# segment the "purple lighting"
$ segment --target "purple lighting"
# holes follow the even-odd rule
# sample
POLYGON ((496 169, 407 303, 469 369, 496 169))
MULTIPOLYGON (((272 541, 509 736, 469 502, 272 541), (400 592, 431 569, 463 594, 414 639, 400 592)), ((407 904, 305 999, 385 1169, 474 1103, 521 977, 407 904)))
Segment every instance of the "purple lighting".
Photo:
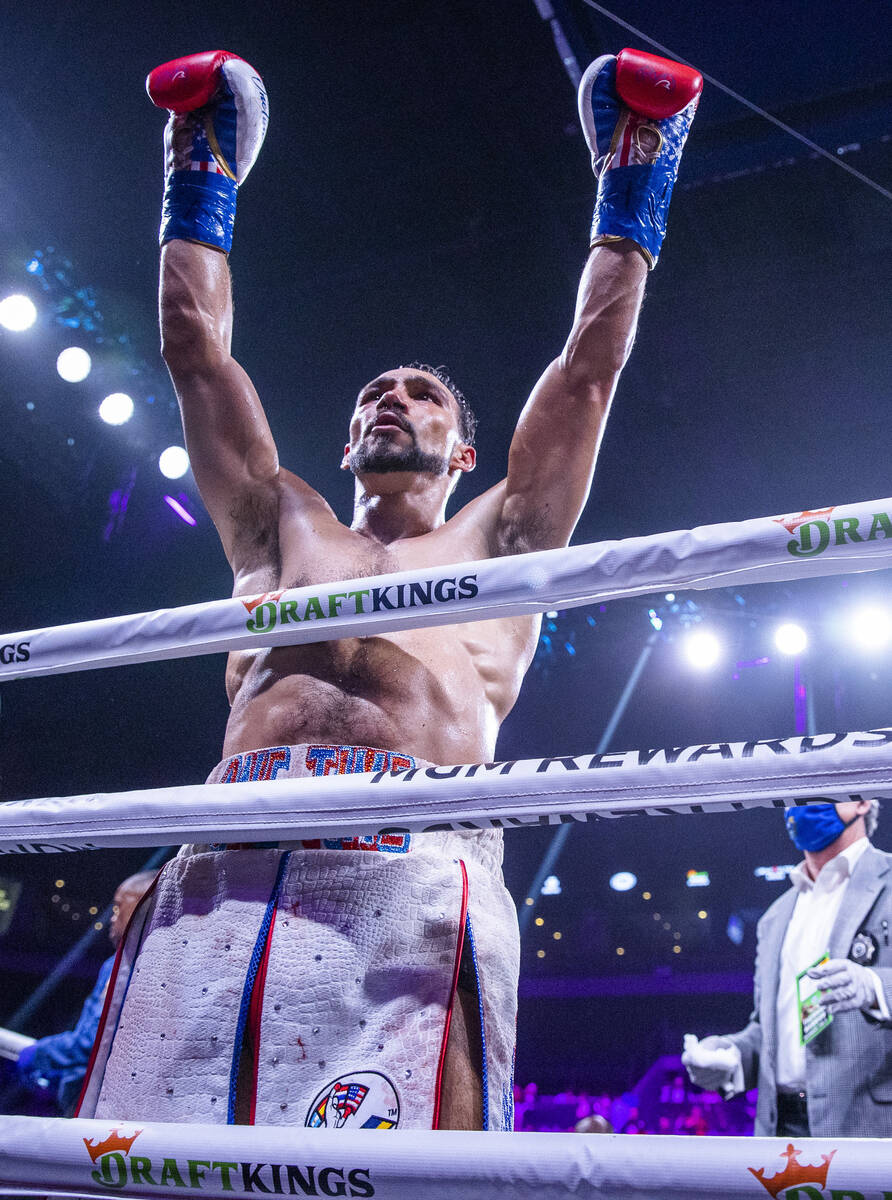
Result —
POLYGON ((165 494, 163 498, 164 500, 176 514, 182 520, 190 526, 196 526, 196 520, 179 501, 169 495, 165 494))
POLYGON ((807 728, 807 695, 806 686, 800 670, 800 662, 798 657, 795 661, 794 678, 794 705, 795 727, 796 733, 805 733, 807 728))

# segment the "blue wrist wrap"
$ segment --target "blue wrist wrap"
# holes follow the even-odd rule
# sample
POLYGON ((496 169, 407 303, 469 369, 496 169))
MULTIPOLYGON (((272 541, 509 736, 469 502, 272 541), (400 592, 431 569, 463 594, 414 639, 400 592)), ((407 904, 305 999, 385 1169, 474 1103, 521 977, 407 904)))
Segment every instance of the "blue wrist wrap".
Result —
POLYGON ((656 161, 651 164, 616 166, 604 171, 600 178, 592 225, 592 241, 607 237, 629 238, 642 247, 653 262, 657 261, 666 232, 668 210, 683 147, 694 113, 684 110, 675 116, 651 123, 659 129, 663 137, 663 144, 656 161))
POLYGON ((231 248, 236 209, 238 183, 223 174, 210 171, 174 171, 167 177, 163 201, 160 238, 161 243, 177 238, 195 241, 219 248, 228 254, 231 248))

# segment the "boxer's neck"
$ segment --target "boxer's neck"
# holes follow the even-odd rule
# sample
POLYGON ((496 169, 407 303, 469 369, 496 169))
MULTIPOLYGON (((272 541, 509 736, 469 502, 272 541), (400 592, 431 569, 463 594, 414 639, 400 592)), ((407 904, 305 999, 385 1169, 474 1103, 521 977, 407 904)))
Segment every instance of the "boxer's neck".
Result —
POLYGON ((384 544, 429 533, 444 523, 446 506, 453 483, 449 475, 437 476, 405 472, 392 473, 368 476, 356 480, 353 521, 350 526, 354 531, 384 544))

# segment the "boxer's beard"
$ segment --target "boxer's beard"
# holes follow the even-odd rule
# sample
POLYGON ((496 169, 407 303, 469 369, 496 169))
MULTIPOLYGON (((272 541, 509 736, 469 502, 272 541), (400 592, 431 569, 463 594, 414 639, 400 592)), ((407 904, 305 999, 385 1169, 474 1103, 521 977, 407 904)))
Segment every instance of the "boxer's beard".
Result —
POLYGON ((410 429, 411 444, 399 446, 383 438, 366 438, 350 456, 350 469, 355 476, 374 473, 410 472, 442 476, 448 472, 448 458, 434 453, 423 451, 418 447, 414 432, 410 429))

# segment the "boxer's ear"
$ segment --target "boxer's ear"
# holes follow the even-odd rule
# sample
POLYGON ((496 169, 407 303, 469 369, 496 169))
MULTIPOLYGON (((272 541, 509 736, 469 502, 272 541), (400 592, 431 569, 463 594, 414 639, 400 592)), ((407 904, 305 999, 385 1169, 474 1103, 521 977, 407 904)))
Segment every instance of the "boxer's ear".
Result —
POLYGON ((345 470, 350 470, 350 444, 346 443, 344 450, 344 454, 340 465, 340 469, 345 470))
POLYGON ((460 441, 455 444, 451 457, 449 465, 450 469, 457 469, 464 474, 474 470, 476 463, 476 452, 475 448, 460 441))

